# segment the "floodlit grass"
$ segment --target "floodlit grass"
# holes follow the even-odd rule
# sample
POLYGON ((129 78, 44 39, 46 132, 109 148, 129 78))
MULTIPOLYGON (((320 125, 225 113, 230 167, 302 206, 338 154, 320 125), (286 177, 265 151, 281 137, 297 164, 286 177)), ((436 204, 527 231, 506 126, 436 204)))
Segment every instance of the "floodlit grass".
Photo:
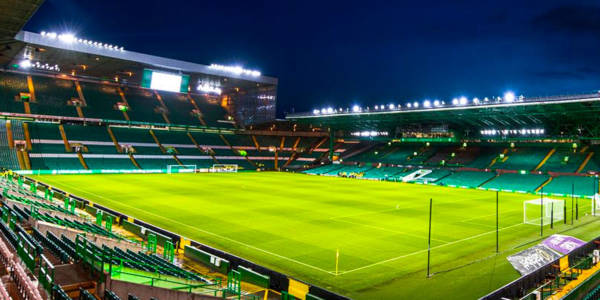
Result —
MULTIPOLYGON (((496 239, 495 192, 444 187, 268 172, 264 173, 244 172, 235 174, 71 175, 34 177, 42 181, 121 212, 300 279, 356 299, 472 299, 483 295, 517 278, 518 274, 506 261, 505 256, 538 243, 540 236, 540 226, 523 224, 523 201, 540 197, 528 194, 499 193, 500 227, 500 254, 495 255, 496 239), (433 277, 426 279, 429 198, 433 199, 431 269, 433 277), (339 269, 336 274, 335 257, 339 248, 339 269)), ((597 218, 583 215, 590 211, 590 200, 579 200, 580 218, 573 226, 560 222, 551 230, 548 224, 544 229, 544 236, 560 232, 589 240, 598 235, 597 218)), ((569 224, 571 206, 569 198, 567 202, 569 224)))

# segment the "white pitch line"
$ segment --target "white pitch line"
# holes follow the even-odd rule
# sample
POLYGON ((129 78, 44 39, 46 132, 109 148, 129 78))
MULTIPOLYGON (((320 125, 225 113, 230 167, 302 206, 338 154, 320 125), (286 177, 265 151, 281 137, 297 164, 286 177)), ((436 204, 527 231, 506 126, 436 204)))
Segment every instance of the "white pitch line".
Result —
MULTIPOLYGON (((342 222, 355 225, 371 228, 378 230, 383 231, 399 234, 421 239, 427 240, 427 238, 425 237, 419 236, 405 232, 388 229, 382 227, 366 224, 353 222, 340 219, 331 219, 334 221, 338 222, 342 222)), ((432 238, 432 240, 437 241, 444 243, 448 243, 450 241, 448 241, 432 238)))
POLYGON ((334 274, 335 272, 325 270, 315 266, 301 262, 297 260, 274 253, 267 250, 262 249, 221 235, 197 228, 187 224, 179 222, 175 220, 140 209, 105 197, 94 193, 85 191, 66 183, 60 183, 60 185, 70 186, 71 188, 87 194, 93 195, 100 198, 107 200, 110 202, 116 202, 122 205, 130 208, 136 210, 141 211, 144 213, 184 226, 200 232, 220 238, 264 253, 283 259, 329 274, 334 274))
MULTIPOLYGON (((484 215, 470 218, 459 221, 460 222, 465 222, 477 219, 485 218, 486 217, 494 216, 497 214, 495 213, 492 214, 484 215)), ((502 216, 502 214, 505 214, 509 212, 518 211, 522 211, 522 208, 517 209, 507 210, 503 212, 500 212, 500 216, 502 216)))
MULTIPOLYGON (((345 271, 340 272, 339 275, 343 275, 349 273, 361 270, 375 266, 398 260, 404 258, 418 254, 428 251, 428 249, 421 250, 404 255, 388 259, 357 268, 351 270, 345 271)), ((450 245, 458 243, 476 238, 485 235, 496 232, 495 230, 486 232, 466 238, 458 240, 441 245, 436 246, 431 248, 431 250, 444 247, 450 245)), ((519 223, 510 226, 504 227, 498 230, 502 230, 521 225, 526 223, 519 223)))

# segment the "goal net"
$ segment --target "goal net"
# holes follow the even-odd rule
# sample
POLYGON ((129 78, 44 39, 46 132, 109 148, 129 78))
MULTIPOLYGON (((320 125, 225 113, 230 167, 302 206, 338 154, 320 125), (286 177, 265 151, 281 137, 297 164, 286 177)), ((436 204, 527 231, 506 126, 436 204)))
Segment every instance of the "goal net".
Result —
POLYGON ((237 172, 238 170, 238 165, 236 164, 215 164, 211 167, 210 172, 217 172, 224 173, 233 172, 237 172))
POLYGON ((593 196, 591 200, 591 215, 594 216, 600 216, 600 194, 597 194, 593 196))
POLYGON ((197 171, 197 166, 195 165, 168 165, 167 168, 167 173, 171 174, 174 173, 196 173, 197 171))
POLYGON ((535 225, 548 224, 548 226, 551 222, 555 223, 564 219, 564 208, 565 208, 563 200, 559 200, 547 198, 542 199, 537 199, 524 201, 523 205, 524 213, 524 223, 529 224, 535 225))

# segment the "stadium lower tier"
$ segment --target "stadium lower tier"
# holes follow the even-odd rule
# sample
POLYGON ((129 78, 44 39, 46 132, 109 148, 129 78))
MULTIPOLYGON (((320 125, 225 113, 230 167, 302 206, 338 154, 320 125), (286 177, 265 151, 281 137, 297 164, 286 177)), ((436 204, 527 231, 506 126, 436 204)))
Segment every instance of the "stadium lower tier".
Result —
POLYGON ((297 166, 309 165, 329 150, 325 148, 317 148, 319 137, 299 137, 287 138, 289 146, 285 144, 286 136, 256 137, 246 135, 209 133, 198 131, 173 130, 142 127, 127 127, 111 125, 87 125, 34 122, 10 121, 11 132, 6 129, 7 121, 0 119, 0 134, 5 135, 12 135, 16 147, 11 148, 7 145, 0 166, 12 169, 51 170, 113 169, 166 169, 170 166, 183 165, 193 165, 197 168, 209 168, 216 164, 236 164, 240 170, 273 169, 282 168, 293 164, 297 166))
POLYGON ((441 168, 434 169, 380 166, 381 167, 362 165, 364 166, 354 165, 329 164, 302 171, 304 174, 314 175, 333 176, 373 180, 395 181, 424 184, 430 184, 455 187, 473 188, 528 193, 540 193, 567 196, 572 195, 590 197, 598 193, 599 185, 597 177, 591 176, 555 175, 532 173, 498 173, 491 171, 472 171, 445 169, 441 168))
POLYGON ((344 161, 349 162, 368 164, 376 164, 435 168, 444 167, 479 169, 552 172, 559 173, 577 173, 600 172, 597 153, 599 149, 596 145, 579 146, 574 149, 572 144, 560 144, 528 143, 519 144, 497 143, 462 145, 434 145, 427 143, 394 143, 372 144, 364 142, 364 151, 344 157, 344 161))

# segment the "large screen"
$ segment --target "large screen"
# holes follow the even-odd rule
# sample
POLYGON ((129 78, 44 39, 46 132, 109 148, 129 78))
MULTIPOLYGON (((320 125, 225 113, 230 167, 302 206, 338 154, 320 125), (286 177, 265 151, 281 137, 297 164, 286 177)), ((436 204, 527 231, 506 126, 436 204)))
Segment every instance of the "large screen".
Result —
POLYGON ((152 70, 149 69, 145 69, 143 75, 142 83, 142 87, 165 91, 176 92, 188 92, 189 76, 152 70))

